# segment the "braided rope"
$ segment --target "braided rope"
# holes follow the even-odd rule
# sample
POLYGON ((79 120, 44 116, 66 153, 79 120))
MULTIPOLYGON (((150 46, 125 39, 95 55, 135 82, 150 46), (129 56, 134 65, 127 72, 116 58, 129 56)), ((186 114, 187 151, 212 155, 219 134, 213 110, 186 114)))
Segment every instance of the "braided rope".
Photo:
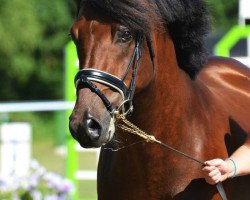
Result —
POLYGON ((156 139, 154 136, 150 135, 143 131, 138 127, 129 121, 125 118, 125 115, 120 114, 116 114, 115 116, 117 121, 119 122, 123 122, 125 124, 116 124, 117 127, 125 131, 129 132, 142 138, 146 140, 146 142, 157 143, 161 142, 157 140, 156 139))
MULTIPOLYGON (((146 140, 146 142, 156 143, 177 153, 204 166, 205 164, 204 162, 197 159, 187 154, 172 147, 168 145, 163 143, 155 138, 154 136, 150 135, 143 131, 138 127, 126 119, 125 115, 117 112, 118 113, 115 113, 114 112, 116 121, 117 121, 116 126, 117 127, 125 131, 129 132, 138 136, 146 140), (125 124, 121 124, 118 122, 121 122, 125 124)), ((220 195, 222 200, 227 200, 226 194, 224 190, 223 186, 221 182, 220 182, 216 184, 216 187, 220 195)))
POLYGON ((124 114, 116 113, 115 114, 115 118, 117 122, 115 126, 125 131, 129 132, 138 136, 146 140, 146 142, 156 143, 179 154, 202 165, 206 165, 205 164, 204 162, 197 159, 188 154, 181 151, 172 147, 172 146, 166 144, 158 140, 152 135, 150 135, 143 131, 138 127, 131 122, 127 120, 124 114), (121 124, 122 123, 124 124, 121 124))

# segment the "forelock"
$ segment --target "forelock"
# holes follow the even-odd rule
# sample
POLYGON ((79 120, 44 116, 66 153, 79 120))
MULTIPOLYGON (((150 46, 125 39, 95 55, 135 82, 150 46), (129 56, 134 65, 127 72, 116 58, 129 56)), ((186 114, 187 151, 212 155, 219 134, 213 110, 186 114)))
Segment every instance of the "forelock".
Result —
POLYGON ((132 31, 138 32, 142 33, 148 37, 150 36, 151 31, 159 30, 168 32, 173 40, 175 47, 177 59, 179 66, 190 75, 190 77, 194 78, 198 71, 207 62, 207 54, 204 45, 204 40, 210 28, 210 22, 206 5, 203 0, 82 0, 81 4, 88 4, 96 8, 101 12, 108 16, 113 20, 127 27, 132 31))

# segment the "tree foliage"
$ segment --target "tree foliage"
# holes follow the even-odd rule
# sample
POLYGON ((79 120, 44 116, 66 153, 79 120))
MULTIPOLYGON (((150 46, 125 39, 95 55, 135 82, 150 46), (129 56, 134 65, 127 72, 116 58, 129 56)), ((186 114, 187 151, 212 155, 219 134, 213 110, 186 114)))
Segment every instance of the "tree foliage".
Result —
MULTIPOLYGON (((0 51, 0 82, 1 86, 0 95, 0 101, 17 100, 30 100, 59 99, 63 98, 63 49, 65 45, 69 40, 68 33, 73 20, 74 7, 73 0, 44 0, 40 1, 34 0, 14 0, 8 1, 4 0, 0 0, 0 36, 1 40, 0 51)), ((238 13, 238 0, 207 0, 214 20, 215 27, 219 29, 227 28, 237 21, 238 13)))
POLYGON ((0 101, 15 100, 44 99, 55 99, 62 98, 63 73, 63 47, 69 40, 68 34, 70 26, 73 22, 73 18, 71 13, 72 7, 70 1, 60 0, 53 1, 49 0, 38 1, 34 0, 14 0, 10 1, 0 0, 0 36, 1 40, 0 51, 0 81, 1 85, 0 96, 0 101))
POLYGON ((224 30, 230 28, 233 24, 237 24, 238 16, 239 0, 207 0, 209 6, 210 12, 212 16, 212 23, 215 31, 218 30, 224 30))

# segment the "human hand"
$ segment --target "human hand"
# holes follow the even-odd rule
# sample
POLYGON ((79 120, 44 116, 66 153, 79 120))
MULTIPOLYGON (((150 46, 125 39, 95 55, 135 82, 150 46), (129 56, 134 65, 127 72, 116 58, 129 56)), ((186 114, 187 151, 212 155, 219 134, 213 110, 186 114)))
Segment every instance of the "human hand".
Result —
POLYGON ((225 180, 228 178, 229 170, 229 166, 228 162, 221 159, 214 159, 205 162, 206 166, 202 168, 203 174, 203 175, 207 183, 212 184, 216 184, 225 180))

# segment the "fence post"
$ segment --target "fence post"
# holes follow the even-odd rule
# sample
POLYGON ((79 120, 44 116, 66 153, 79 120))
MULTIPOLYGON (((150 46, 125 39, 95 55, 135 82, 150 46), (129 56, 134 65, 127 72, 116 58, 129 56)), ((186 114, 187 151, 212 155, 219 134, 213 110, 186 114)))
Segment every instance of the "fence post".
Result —
MULTIPOLYGON (((72 41, 66 45, 65 52, 65 100, 70 102, 75 101, 76 97, 76 92, 74 84, 74 77, 76 73, 78 70, 78 59, 76 51, 76 47, 72 41)), ((65 120, 65 129, 67 137, 67 152, 66 167, 66 171, 67 177, 73 181, 75 185, 76 189, 74 196, 74 200, 78 200, 79 196, 78 191, 78 182, 75 176, 75 173, 78 169, 78 156, 76 151, 75 150, 75 145, 76 143, 72 136, 70 135, 68 125, 69 127, 69 117, 72 111, 73 110, 68 110, 64 113, 66 113, 65 120)))
POLYGON ((19 122, 13 123, 3 123, 0 127, 0 142, 1 140, 0 147, 0 176, 7 179, 14 176, 21 177, 27 175, 29 168, 31 157, 31 127, 29 123, 19 122))

